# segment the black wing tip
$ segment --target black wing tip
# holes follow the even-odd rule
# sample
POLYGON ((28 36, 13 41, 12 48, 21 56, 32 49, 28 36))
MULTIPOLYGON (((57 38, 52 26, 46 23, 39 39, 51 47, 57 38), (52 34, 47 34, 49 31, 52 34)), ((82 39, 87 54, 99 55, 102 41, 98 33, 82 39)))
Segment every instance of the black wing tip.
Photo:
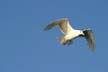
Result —
POLYGON ((48 30, 47 26, 44 26, 43 29, 44 31, 48 30))
POLYGON ((44 27, 45 32, 46 31, 51 29, 52 27, 51 28, 49 23, 48 25, 44 27))
POLYGON ((46 31, 50 29, 46 27, 45 26, 43 30, 46 31))
POLYGON ((94 45, 93 47, 89 47, 91 51, 95 52, 96 51, 96 47, 94 45))

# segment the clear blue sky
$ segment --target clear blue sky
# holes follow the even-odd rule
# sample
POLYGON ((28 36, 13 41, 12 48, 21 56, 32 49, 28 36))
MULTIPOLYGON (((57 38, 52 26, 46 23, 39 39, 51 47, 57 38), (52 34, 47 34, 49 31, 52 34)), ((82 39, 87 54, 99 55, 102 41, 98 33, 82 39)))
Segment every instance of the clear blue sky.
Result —
POLYGON ((108 38, 107 40, 108 34, 108 0, 0 0, 0 72, 108 72, 108 38), (95 36, 96 44, 96 52, 91 52, 88 47, 85 39, 81 39, 79 38, 75 40, 74 39, 74 44, 69 46, 63 46, 58 42, 57 37, 62 35, 62 34, 57 27, 49 31, 43 31, 44 26, 55 20, 61 18, 65 18, 69 18, 69 19, 73 27, 78 29, 91 28, 93 31, 95 36))

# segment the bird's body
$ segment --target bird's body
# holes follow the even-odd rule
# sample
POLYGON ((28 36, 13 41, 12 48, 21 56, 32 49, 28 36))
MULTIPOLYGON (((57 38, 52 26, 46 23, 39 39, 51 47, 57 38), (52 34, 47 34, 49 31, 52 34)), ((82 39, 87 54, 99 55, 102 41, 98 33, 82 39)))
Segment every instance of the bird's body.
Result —
POLYGON ((65 34, 65 39, 70 40, 75 38, 79 36, 80 35, 84 35, 84 33, 80 30, 74 30, 70 32, 66 35, 65 34))
POLYGON ((70 24, 68 19, 67 18, 64 18, 60 19, 56 21, 53 22, 45 27, 45 30, 47 30, 51 29, 56 26, 60 26, 59 27, 61 31, 64 35, 65 36, 60 36, 59 39, 60 43, 64 45, 68 45, 71 44, 71 43, 75 38, 80 37, 85 37, 87 40, 90 48, 91 47, 93 50, 95 48, 94 39, 92 31, 90 29, 82 30, 78 30, 73 28, 70 24))

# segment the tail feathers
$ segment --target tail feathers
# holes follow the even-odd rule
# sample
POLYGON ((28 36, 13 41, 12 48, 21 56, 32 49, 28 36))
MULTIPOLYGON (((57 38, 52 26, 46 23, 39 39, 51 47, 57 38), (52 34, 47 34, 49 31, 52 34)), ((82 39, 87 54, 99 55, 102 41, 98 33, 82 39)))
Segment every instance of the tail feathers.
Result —
POLYGON ((60 43, 64 45, 66 44, 66 41, 64 37, 62 36, 60 36, 59 39, 60 43))

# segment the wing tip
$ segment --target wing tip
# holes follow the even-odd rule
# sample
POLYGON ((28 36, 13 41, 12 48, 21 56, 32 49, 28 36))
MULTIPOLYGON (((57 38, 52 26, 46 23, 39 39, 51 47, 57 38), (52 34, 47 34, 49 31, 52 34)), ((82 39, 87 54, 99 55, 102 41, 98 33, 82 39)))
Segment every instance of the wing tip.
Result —
POLYGON ((52 28, 50 24, 44 27, 45 32, 46 31, 51 29, 52 28))
POLYGON ((91 51, 95 52, 96 51, 96 47, 95 46, 93 47, 89 47, 91 51))
POLYGON ((46 27, 45 26, 43 30, 45 31, 50 30, 46 27))

